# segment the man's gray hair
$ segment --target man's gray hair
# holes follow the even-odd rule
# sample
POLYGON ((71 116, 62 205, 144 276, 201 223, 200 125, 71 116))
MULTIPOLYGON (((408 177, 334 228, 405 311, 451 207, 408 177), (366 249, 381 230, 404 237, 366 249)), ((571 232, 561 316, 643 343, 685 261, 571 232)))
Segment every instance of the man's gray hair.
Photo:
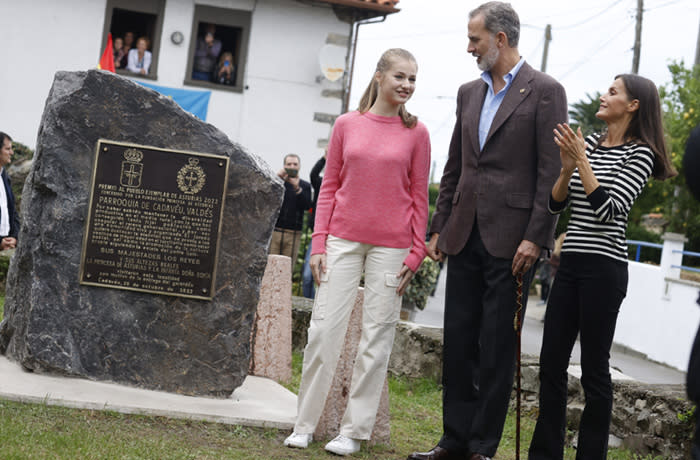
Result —
POLYGON ((491 1, 481 5, 469 13, 470 20, 479 15, 483 15, 485 27, 492 35, 502 32, 506 35, 510 47, 515 48, 518 46, 520 30, 520 23, 518 15, 509 3, 495 1, 491 1))

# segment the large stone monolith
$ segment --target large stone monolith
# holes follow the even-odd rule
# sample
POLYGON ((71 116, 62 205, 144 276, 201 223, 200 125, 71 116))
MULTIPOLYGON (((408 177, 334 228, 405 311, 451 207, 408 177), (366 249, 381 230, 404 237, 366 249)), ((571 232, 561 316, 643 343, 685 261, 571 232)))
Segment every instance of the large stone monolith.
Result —
POLYGON ((9 270, 4 320, 0 326, 0 351, 30 370, 112 381, 148 388, 192 395, 226 397, 245 380, 249 365, 251 331, 267 256, 267 246, 281 204, 283 189, 269 166, 228 139, 223 133, 180 109, 173 101, 124 77, 96 70, 85 72, 58 72, 48 97, 38 137, 34 163, 23 189, 20 240, 9 270), (213 298, 204 300, 83 285, 79 283, 81 252, 86 223, 96 145, 99 138, 165 149, 207 153, 230 157, 213 298))

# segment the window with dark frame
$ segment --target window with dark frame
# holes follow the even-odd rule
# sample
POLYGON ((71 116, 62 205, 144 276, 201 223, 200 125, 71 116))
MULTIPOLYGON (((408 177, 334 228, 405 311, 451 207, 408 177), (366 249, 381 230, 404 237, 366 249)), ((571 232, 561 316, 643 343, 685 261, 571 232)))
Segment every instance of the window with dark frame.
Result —
POLYGON ((228 9, 199 5, 195 6, 188 62, 184 84, 241 92, 243 88, 243 78, 245 65, 247 58, 247 47, 249 35, 251 14, 247 11, 228 9))
MULTIPOLYGON (((127 35, 133 35, 132 49, 136 49, 139 39, 143 37, 147 43, 146 49, 150 54, 150 63, 146 75, 133 71, 127 70, 128 56, 128 51, 120 54, 115 48, 115 63, 116 73, 152 79, 157 79, 157 67, 164 6, 164 0, 107 0, 105 17, 102 50, 106 46, 107 34, 111 32, 114 45, 120 40, 124 42, 127 35)), ((144 65, 148 60, 143 58, 138 60, 138 65, 144 65)))

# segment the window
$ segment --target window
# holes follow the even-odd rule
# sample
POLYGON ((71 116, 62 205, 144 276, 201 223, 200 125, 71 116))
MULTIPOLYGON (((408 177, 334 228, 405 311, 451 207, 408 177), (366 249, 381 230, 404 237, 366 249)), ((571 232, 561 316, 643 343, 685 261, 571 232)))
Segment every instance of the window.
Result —
POLYGON ((186 71, 185 84, 205 87, 213 89, 221 89, 241 92, 243 88, 243 80, 246 62, 251 18, 251 13, 247 11, 219 8, 207 6, 196 5, 191 36, 188 62, 186 71))
POLYGON ((111 32, 115 49, 115 65, 117 73, 154 79, 157 77, 157 67, 164 6, 165 0, 107 0, 104 28, 102 50, 106 45, 108 32, 111 32), (129 52, 120 52, 116 49, 121 41, 125 47, 129 45, 134 49, 132 64, 128 69, 129 57, 129 52), (145 39, 141 45, 142 49, 138 49, 140 38, 145 39))

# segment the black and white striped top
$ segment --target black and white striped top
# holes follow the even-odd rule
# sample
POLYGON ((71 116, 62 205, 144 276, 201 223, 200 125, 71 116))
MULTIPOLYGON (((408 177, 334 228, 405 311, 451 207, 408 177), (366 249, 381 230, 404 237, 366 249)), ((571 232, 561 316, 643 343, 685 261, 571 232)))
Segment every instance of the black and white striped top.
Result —
POLYGON ((550 194, 549 211, 554 214, 562 212, 569 203, 573 209, 561 252, 594 253, 626 262, 628 258, 626 240, 626 230, 629 211, 634 201, 640 194, 652 173, 654 155, 648 146, 632 143, 611 147, 596 146, 600 135, 591 135, 586 138, 586 153, 593 172, 600 186, 587 197, 578 171, 575 170, 569 183, 567 199, 563 202, 555 202, 550 194))

